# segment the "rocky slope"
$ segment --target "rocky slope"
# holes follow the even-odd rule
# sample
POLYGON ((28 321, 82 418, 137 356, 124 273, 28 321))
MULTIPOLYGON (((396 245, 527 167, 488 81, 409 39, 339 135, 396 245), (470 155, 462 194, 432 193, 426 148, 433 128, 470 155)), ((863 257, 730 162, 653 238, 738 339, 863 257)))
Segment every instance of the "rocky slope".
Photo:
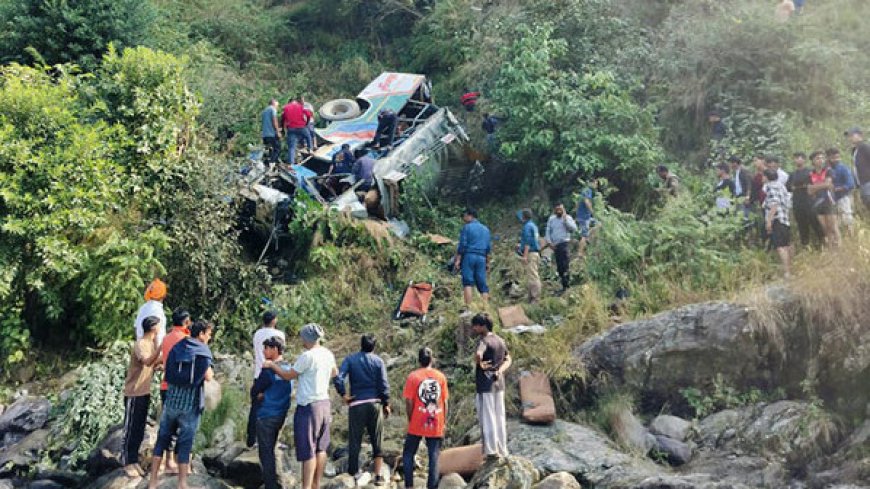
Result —
MULTIPOLYGON (((804 303, 781 288, 768 290, 764 307, 787 312, 773 323, 765 322, 757 307, 727 303, 707 303, 685 307, 647 319, 620 325, 577 346, 575 351, 589 371, 586 384, 562 386, 561 419, 548 426, 533 426, 509 419, 510 459, 485 464, 468 480, 454 474, 443 479, 442 488, 623 488, 742 489, 765 487, 858 489, 870 487, 870 322, 846 325, 808 324, 806 318, 813 316, 804 303), (757 387, 761 393, 780 389, 789 400, 744 399, 737 405, 691 419, 693 408, 680 392, 689 387, 705 393, 716 383, 728 385, 737 394, 757 387), (629 410, 619 413, 619 428, 611 431, 611 437, 591 425, 564 420, 578 418, 614 389, 635 395, 642 407, 636 415, 629 410), (808 377, 819 388, 808 392, 808 377), (666 409, 679 416, 659 415, 666 409)), ((51 424, 48 400, 22 397, 0 415, 0 487, 125 489, 143 486, 144 481, 126 479, 119 470, 120 429, 113 430, 88 460, 85 472, 35 470, 51 424)), ((195 457, 196 485, 212 488, 237 487, 256 488, 262 484, 256 454, 236 441, 241 427, 225 426, 215 432, 209 448, 195 457)), ((341 433, 346 422, 341 409, 336 409, 336 439, 325 488, 353 487, 350 478, 338 475, 344 466, 341 433)), ((247 376, 245 361, 229 357, 222 359, 224 381, 239 382, 247 376)), ((299 470, 288 448, 278 454, 285 472, 285 487, 293 487, 299 470)), ((387 438, 400 441, 403 427, 400 415, 389 422, 387 438)), ((387 464, 395 471, 400 464, 398 441, 387 448, 387 464)), ((154 430, 151 425, 142 454, 147 457, 154 430)), ((417 487, 425 481, 423 467, 418 467, 417 487)), ((478 436, 471 431, 466 441, 473 444, 478 436)), ((160 487, 175 487, 169 478, 160 487)))

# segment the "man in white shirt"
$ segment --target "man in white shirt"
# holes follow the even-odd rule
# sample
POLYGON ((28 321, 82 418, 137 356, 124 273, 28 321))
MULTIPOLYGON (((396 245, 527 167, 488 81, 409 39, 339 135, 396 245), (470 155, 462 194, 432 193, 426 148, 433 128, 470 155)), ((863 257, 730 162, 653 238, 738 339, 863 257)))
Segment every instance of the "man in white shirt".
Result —
POLYGON ((134 324, 135 336, 137 341, 143 337, 142 321, 151 316, 157 317, 159 321, 155 328, 157 332, 156 341, 158 348, 161 344, 166 333, 166 319, 163 302, 167 294, 167 285, 160 278, 156 278, 145 288, 144 298, 145 302, 138 311, 134 324))
POLYGON ((315 489, 320 487, 320 481, 323 475, 327 459, 326 451, 330 443, 331 407, 329 392, 330 380, 339 374, 333 353, 319 344, 324 334, 323 330, 317 323, 308 323, 299 332, 305 350, 290 370, 286 371, 269 361, 263 362, 263 368, 271 368, 277 375, 286 380, 298 379, 296 391, 297 408, 294 414, 294 442, 298 461, 302 463, 302 489, 315 489))
MULTIPOLYGON (((263 343, 268 339, 272 337, 278 337, 287 344, 284 332, 276 328, 277 322, 277 314, 273 311, 266 311, 262 317, 264 325, 253 334, 253 353, 254 359, 253 374, 254 381, 258 378, 265 360, 263 343)), ((257 410, 262 401, 254 393, 252 383, 251 394, 251 407, 249 413, 246 437, 247 447, 253 447, 256 441, 256 430, 257 410)))

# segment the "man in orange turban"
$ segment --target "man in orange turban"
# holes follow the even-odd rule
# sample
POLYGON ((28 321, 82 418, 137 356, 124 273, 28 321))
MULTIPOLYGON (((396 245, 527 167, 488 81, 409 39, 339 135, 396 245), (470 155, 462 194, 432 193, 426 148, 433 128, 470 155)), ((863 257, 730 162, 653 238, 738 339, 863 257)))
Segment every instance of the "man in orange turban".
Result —
POLYGON ((155 278, 146 288, 144 294, 145 303, 139 309, 134 325, 135 332, 137 341, 143 336, 142 322, 149 316, 153 316, 158 318, 159 322, 155 329, 157 330, 156 341, 156 346, 160 347, 166 332, 166 319, 163 302, 167 294, 167 285, 160 278, 155 278))

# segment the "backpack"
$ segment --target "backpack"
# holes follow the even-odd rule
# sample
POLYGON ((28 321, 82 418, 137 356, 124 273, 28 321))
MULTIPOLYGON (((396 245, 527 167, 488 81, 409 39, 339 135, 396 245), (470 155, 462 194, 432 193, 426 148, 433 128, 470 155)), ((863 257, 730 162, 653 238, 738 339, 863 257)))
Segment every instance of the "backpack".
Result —
POLYGON ((167 360, 164 378, 168 384, 184 387, 192 387, 200 385, 204 379, 208 364, 207 362, 204 369, 201 362, 198 368, 196 360, 198 356, 206 356, 201 353, 201 348, 196 341, 189 338, 184 338, 175 345, 170 352, 167 360))

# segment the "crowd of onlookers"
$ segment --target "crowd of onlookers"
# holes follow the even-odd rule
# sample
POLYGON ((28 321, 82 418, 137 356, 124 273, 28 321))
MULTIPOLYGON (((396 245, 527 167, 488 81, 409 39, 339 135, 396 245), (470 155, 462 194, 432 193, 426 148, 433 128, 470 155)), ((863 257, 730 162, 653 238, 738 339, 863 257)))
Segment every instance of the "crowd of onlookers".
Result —
MULTIPOLYGON (((285 360, 290 348, 275 312, 269 311, 262 316, 262 326, 253 333, 253 379, 246 440, 249 447, 257 446, 265 489, 281 488, 275 451, 295 394, 292 446, 301 465, 301 488, 319 488, 331 446, 332 405, 329 394, 332 385, 348 409, 347 472, 355 477, 360 487, 370 480, 378 487, 388 484, 383 458, 384 419, 393 413, 392 394, 384 360, 375 353, 377 342, 374 334, 361 335, 359 352, 348 353, 339 367, 332 352, 323 345, 324 329, 315 323, 305 324, 298 333, 301 350, 293 363, 285 360), (372 448, 373 474, 361 470, 359 458, 362 439, 367 434, 372 448)), ((203 320, 192 321, 189 311, 178 307, 171 314, 171 329, 167 334, 164 301, 167 295, 167 285, 157 278, 146 288, 145 297, 134 324, 136 341, 132 349, 124 390, 125 412, 122 454, 126 476, 136 479, 146 475, 138 459, 149 411, 151 385, 156 371, 162 371, 160 424, 150 463, 149 489, 157 488, 161 473, 178 475, 178 488, 186 489, 194 441, 204 409, 210 400, 214 404, 215 380, 213 357, 209 345, 216 326, 203 320)), ((439 487, 439 455, 445 434, 448 406, 448 380, 436 367, 432 350, 424 346, 418 350, 418 368, 408 372, 401 396, 407 423, 402 460, 404 487, 413 488, 416 451, 425 439, 429 459, 427 488, 439 487)), ((504 373, 513 363, 504 341, 493 333, 493 320, 484 312, 471 318, 471 329, 479 339, 474 351, 475 383, 475 403, 481 431, 483 455, 490 459, 508 456, 504 396, 504 373)))
MULTIPOLYGON (((854 230, 856 198, 870 208, 870 145, 865 141, 861 128, 854 127, 843 133, 851 145, 850 164, 846 163, 840 150, 834 147, 809 153, 799 152, 793 153, 793 168, 790 174, 783 168, 782 160, 776 156, 756 154, 747 168, 739 156, 732 156, 716 166, 718 180, 713 190, 716 206, 724 212, 739 212, 743 217, 748 231, 761 242, 768 243, 780 256, 786 277, 790 274, 792 221, 796 223, 798 237, 804 248, 816 244, 834 247, 840 246, 842 233, 850 233, 854 230)), ((680 181, 664 165, 656 169, 662 181, 661 192, 665 195, 678 195, 680 181)))

